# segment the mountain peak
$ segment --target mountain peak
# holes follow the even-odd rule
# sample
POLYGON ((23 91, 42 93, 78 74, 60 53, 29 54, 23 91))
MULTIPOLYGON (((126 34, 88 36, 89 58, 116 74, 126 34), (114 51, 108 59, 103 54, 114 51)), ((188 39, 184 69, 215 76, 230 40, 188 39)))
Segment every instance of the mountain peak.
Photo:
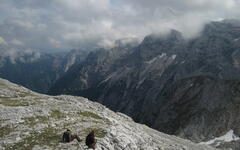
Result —
POLYGON ((115 41, 115 46, 118 47, 125 47, 125 46, 129 47, 133 47, 138 45, 139 43, 139 39, 137 38, 123 38, 115 41))
POLYGON ((143 44, 152 44, 157 42, 166 41, 183 41, 184 38, 183 37, 181 33, 181 32, 178 31, 174 29, 172 29, 166 34, 151 34, 145 37, 142 43, 143 44))
POLYGON ((154 34, 152 34, 145 37, 143 41, 140 45, 139 52, 140 50, 140 56, 145 60, 149 60, 158 55, 160 55, 164 53, 170 55, 176 55, 179 53, 181 53, 182 48, 184 45, 185 41, 182 35, 179 31, 175 30, 169 30, 171 31, 164 35, 154 34))
POLYGON ((183 38, 182 33, 174 29, 173 28, 170 32, 169 37, 170 39, 175 40, 180 40, 178 41, 183 40, 183 38))

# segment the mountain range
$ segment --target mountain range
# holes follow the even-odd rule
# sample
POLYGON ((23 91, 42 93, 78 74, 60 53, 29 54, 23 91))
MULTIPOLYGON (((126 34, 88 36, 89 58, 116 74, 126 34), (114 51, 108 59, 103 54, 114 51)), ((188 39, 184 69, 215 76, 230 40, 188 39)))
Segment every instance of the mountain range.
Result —
POLYGON ((35 51, 29 50, 24 51, 19 51, 14 53, 10 55, 0 55, 0 77, 7 79, 15 83, 17 83, 36 91, 43 93, 47 93, 49 89, 55 82, 58 79, 66 72, 67 72, 70 67, 81 62, 86 57, 87 53, 86 51, 78 50, 72 50, 66 53, 54 53, 50 54, 46 53, 42 53, 35 51))
MULTIPOLYGON (((130 116, 136 121, 147 125, 165 133, 172 134, 197 142, 206 141, 224 135, 231 129, 236 135, 240 135, 240 116, 239 118, 240 102, 240 25, 238 21, 232 20, 226 20, 219 22, 212 22, 206 25, 201 34, 191 39, 185 39, 180 32, 172 29, 168 35, 159 35, 153 34, 145 37, 141 43, 132 47, 126 46, 118 47, 108 50, 103 49, 90 53, 82 63, 72 68, 51 87, 49 93, 54 95, 61 94, 80 95, 103 104, 115 111, 120 111, 130 116)), ((238 142, 234 144, 229 144, 235 149, 238 142)), ((225 147, 222 145, 215 145, 218 147, 225 147)))
POLYGON ((102 48, 89 52, 89 54, 73 51, 73 55, 57 55, 43 54, 35 60, 30 60, 37 54, 33 53, 22 55, 13 61, 9 58, 0 59, 0 76, 14 82, 25 86, 35 91, 56 95, 65 94, 69 95, 82 96, 104 105, 115 111, 126 114, 133 118, 135 122, 145 124, 164 133, 171 134, 196 142, 211 143, 212 146, 223 149, 227 147, 236 150, 240 149, 240 140, 236 138, 219 143, 219 137, 225 137, 225 135, 231 135, 231 137, 240 137, 240 73, 240 25, 239 21, 233 20, 223 20, 225 21, 212 22, 206 25, 200 34, 190 39, 186 39, 178 30, 172 30, 167 34, 152 34, 145 37, 141 43, 135 41, 131 42, 122 42, 119 40, 115 47, 108 49, 102 48))

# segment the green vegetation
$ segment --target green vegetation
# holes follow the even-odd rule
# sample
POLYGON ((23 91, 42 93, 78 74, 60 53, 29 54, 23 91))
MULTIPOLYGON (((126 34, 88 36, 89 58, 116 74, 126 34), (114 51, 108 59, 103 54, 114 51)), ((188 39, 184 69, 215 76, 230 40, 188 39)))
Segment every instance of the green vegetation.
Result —
POLYGON ((32 132, 30 136, 23 139, 22 140, 22 141, 15 143, 14 144, 5 146, 6 150, 16 150, 14 149, 23 150, 28 150, 32 149, 35 145, 44 146, 48 146, 52 147, 57 146, 61 139, 61 135, 56 132, 58 131, 54 128, 47 127, 49 128, 45 128, 42 132, 32 132))
POLYGON ((2 123, 9 120, 10 119, 2 119, 1 118, 0 123, 2 123))
POLYGON ((53 110, 50 115, 50 118, 53 118, 60 119, 65 117, 64 113, 60 112, 62 111, 57 110, 53 110))
POLYGON ((73 123, 71 122, 65 122, 63 126, 65 128, 63 129, 67 129, 71 128, 71 127, 73 123))
POLYGON ((33 126, 39 123, 45 123, 49 121, 49 118, 45 116, 38 116, 34 117, 24 118, 25 121, 24 124, 29 125, 32 127, 33 126))
POLYGON ((25 92, 22 92, 18 94, 20 97, 35 96, 33 94, 25 92))
POLYGON ((96 133, 96 137, 99 138, 104 138, 106 135, 106 133, 102 131, 104 130, 101 128, 85 128, 83 131, 83 132, 85 135, 89 134, 93 129, 96 133))
POLYGON ((14 128, 12 128, 8 126, 2 126, 4 127, 0 127, 0 137, 2 137, 9 134, 14 131, 14 128))
POLYGON ((0 103, 1 105, 14 107, 21 106, 29 106, 30 104, 29 103, 25 101, 12 99, 8 97, 0 97, 0 103))
POLYGON ((47 123, 51 118, 54 119, 60 119, 65 117, 65 115, 61 112, 58 110, 53 110, 50 114, 50 116, 38 116, 26 118, 24 118, 25 122, 23 123, 26 125, 30 125, 31 127, 39 123, 47 123))
POLYGON ((90 117, 96 119, 101 119, 103 118, 98 115, 94 113, 85 111, 86 112, 79 112, 79 114, 86 117, 90 117))
POLYGON ((5 87, 6 85, 4 83, 0 82, 0 87, 5 87))

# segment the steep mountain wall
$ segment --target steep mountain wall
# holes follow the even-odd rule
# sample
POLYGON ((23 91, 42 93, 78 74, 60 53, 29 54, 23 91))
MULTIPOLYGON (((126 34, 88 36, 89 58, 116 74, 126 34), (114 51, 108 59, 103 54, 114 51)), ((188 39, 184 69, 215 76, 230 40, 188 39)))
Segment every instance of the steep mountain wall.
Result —
POLYGON ((72 66, 79 63, 85 59, 87 52, 84 52, 76 50, 73 50, 63 55, 55 54, 46 54, 33 51, 29 52, 21 51, 15 53, 17 54, 6 56, 0 56, 0 77, 7 79, 11 81, 27 87, 31 89, 42 93, 46 93, 49 89, 55 82, 58 79, 72 66))
POLYGON ((227 132, 232 129, 236 135, 240 135, 239 130, 239 108, 240 70, 239 65, 240 39, 240 26, 227 21, 221 22, 213 22, 207 25, 199 36, 190 40, 185 40, 178 31, 172 30, 168 35, 164 36, 151 35, 146 37, 141 44, 131 49, 130 53, 119 54, 120 50, 115 48, 110 51, 104 50, 99 51, 88 56, 87 61, 70 71, 53 86, 50 92, 52 94, 66 94, 81 95, 90 98, 103 104, 114 110, 122 112, 129 115, 138 122, 146 124, 166 133, 173 134, 199 142, 223 135, 227 132))

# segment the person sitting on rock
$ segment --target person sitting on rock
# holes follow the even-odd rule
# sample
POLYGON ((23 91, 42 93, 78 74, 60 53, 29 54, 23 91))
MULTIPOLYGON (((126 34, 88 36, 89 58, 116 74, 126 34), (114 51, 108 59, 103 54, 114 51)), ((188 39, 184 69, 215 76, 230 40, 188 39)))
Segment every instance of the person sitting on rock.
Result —
POLYGON ((89 148, 95 149, 96 147, 95 131, 94 130, 92 131, 87 135, 86 140, 86 144, 88 147, 89 148))
POLYGON ((68 143, 74 140, 75 139, 77 139, 78 143, 79 142, 83 141, 79 138, 80 137, 75 134, 71 134, 73 133, 68 129, 63 133, 63 137, 61 138, 63 138, 63 142, 68 143))

